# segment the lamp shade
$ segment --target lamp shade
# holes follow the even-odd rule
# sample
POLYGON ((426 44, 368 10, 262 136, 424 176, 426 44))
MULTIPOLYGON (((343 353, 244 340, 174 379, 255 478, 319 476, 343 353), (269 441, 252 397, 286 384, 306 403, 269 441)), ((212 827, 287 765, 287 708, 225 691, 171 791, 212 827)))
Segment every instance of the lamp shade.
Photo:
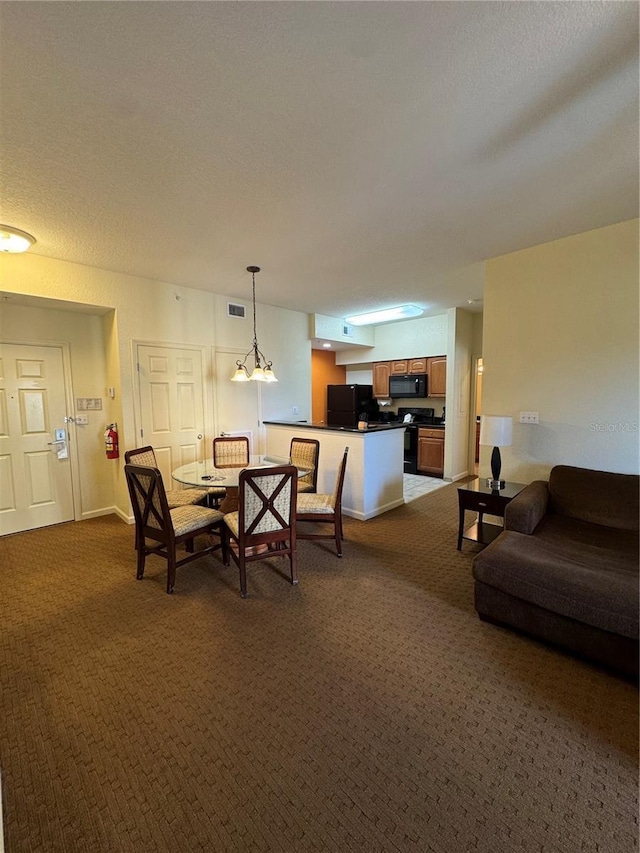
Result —
POLYGON ((481 415, 480 444, 501 447, 511 446, 512 442, 512 417, 507 416, 481 415))

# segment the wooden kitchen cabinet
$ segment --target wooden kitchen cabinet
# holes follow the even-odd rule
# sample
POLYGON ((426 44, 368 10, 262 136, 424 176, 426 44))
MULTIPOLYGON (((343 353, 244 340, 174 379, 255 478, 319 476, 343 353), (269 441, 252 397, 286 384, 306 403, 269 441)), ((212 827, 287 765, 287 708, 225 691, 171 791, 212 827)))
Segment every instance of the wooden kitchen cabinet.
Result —
POLYGON ((427 371, 427 358, 420 358, 396 360, 391 362, 391 375, 398 375, 425 374, 427 371))
POLYGON ((427 359, 428 389, 428 397, 446 397, 446 356, 439 356, 437 357, 431 357, 427 359))
POLYGON ((409 359, 408 364, 408 374, 427 374, 427 357, 421 358, 409 359))
POLYGON ((389 378, 391 370, 391 362, 378 362, 373 364, 373 398, 389 398, 389 378))
POLYGON ((417 468, 420 472, 430 474, 437 477, 443 477, 444 469, 444 430, 421 428, 418 431, 418 447, 417 468))

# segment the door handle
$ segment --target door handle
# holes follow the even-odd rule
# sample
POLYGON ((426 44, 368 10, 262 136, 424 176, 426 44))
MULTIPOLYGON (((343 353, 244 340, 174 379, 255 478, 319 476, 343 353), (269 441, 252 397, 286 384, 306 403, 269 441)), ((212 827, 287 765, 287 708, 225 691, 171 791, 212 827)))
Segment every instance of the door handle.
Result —
POLYGON ((203 437, 203 435, 202 434, 198 434, 197 437, 197 439, 201 440, 203 437))

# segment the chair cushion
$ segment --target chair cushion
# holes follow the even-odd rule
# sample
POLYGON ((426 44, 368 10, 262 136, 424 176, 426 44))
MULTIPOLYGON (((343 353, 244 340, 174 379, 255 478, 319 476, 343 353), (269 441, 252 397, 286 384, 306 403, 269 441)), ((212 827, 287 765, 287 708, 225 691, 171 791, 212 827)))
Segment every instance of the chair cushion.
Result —
POLYGON ((215 524, 223 519, 224 515, 220 511, 199 506, 182 506, 170 510, 175 536, 181 536, 190 532, 207 526, 215 524))
POLYGON ((303 494, 299 496, 297 503, 297 510, 298 514, 305 513, 333 514, 335 510, 335 501, 333 495, 321 494, 303 494))
POLYGON ((301 477, 298 481, 297 490, 298 494, 306 492, 312 492, 314 487, 312 482, 305 482, 301 477))
POLYGON ((222 487, 210 487, 207 493, 212 496, 219 497, 226 497, 226 488, 222 487))
POLYGON ((177 489, 166 491, 167 501, 170 509, 178 507, 198 504, 206 499, 207 491, 202 489, 177 489))
POLYGON ((240 512, 236 511, 225 514, 223 517, 224 522, 228 527, 234 537, 238 538, 239 534, 239 513, 240 512))

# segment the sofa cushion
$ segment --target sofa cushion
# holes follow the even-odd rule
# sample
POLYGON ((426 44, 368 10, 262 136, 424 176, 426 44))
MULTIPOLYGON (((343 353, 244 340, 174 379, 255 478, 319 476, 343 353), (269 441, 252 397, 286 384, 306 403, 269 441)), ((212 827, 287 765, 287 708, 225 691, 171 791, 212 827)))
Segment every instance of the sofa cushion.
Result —
POLYGON ((473 575, 477 580, 518 598, 593 626, 634 639, 638 637, 638 536, 633 532, 609 529, 600 525, 593 525, 576 519, 546 516, 538 527, 534 536, 508 531, 503 532, 494 542, 476 556, 473 566, 473 575))
POLYGON ((560 465, 553 468, 549 477, 549 512, 617 529, 638 530, 640 525, 639 492, 639 479, 637 475, 613 473, 586 469, 577 467, 560 465))

